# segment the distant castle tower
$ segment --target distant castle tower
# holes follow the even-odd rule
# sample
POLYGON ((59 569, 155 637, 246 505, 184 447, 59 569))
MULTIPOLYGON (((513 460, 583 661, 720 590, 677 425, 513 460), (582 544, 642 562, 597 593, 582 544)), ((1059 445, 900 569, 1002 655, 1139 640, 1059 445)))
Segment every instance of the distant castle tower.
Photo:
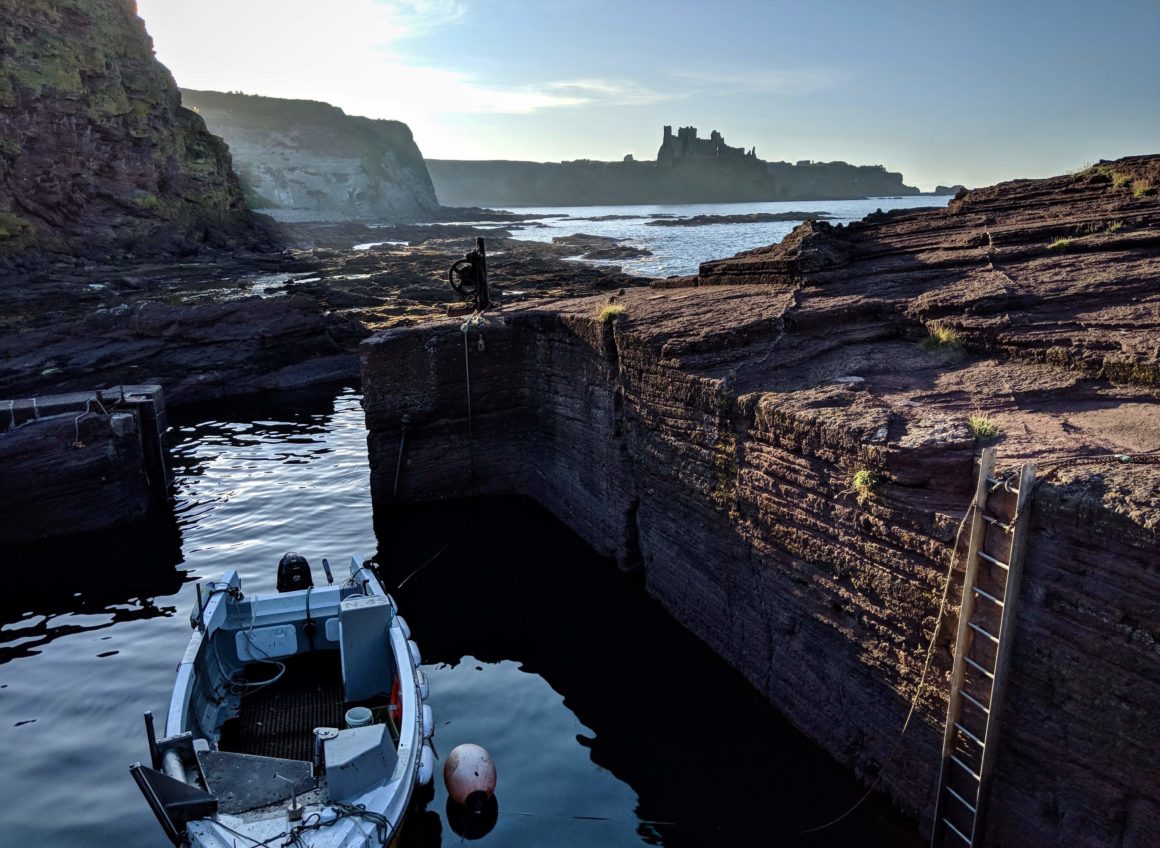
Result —
POLYGON ((662 143, 657 155, 657 167, 670 168, 681 160, 719 158, 756 158, 755 146, 751 151, 728 146, 722 134, 716 130, 711 131, 710 139, 698 139, 698 130, 694 127, 681 127, 674 138, 671 125, 665 125, 663 134, 662 143))

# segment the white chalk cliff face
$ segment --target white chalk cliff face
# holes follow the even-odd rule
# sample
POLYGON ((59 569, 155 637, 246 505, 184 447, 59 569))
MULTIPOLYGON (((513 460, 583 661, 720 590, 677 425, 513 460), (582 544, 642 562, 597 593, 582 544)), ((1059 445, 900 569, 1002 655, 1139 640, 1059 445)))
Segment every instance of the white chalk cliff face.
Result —
POLYGON ((182 90, 183 103, 201 114, 211 131, 221 136, 230 147, 234 163, 251 205, 278 218, 332 220, 419 218, 440 208, 423 158, 408 127, 401 122, 348 116, 342 110, 325 103, 225 93, 182 90))

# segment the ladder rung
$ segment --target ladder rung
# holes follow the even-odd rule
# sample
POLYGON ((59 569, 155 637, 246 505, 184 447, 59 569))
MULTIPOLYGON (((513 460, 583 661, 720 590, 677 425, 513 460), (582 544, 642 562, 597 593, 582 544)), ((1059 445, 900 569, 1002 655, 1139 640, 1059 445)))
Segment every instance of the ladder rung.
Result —
POLYGON ((994 679, 994 674, 968 656, 964 656, 963 658, 966 663, 982 673, 992 680, 994 679))
POLYGON ((997 645, 999 644, 999 638, 988 631, 972 622, 968 622, 968 626, 974 631, 987 638, 997 645))
POLYGON ((1009 570, 1009 565, 1006 563, 999 560, 983 551, 977 551, 978 556, 984 560, 1005 570, 1009 570))
POLYGON ((953 832, 969 846, 972 845, 972 840, 961 832, 955 825, 946 818, 944 818, 943 821, 947 828, 953 832))
POLYGON ((973 805, 960 795, 950 786, 945 786, 947 792, 961 803, 970 811, 972 815, 976 814, 976 809, 973 805))
POLYGON ((953 726, 981 747, 985 747, 985 742, 959 723, 955 722, 953 726))
POLYGON ((984 713, 989 715, 990 709, 982 704, 981 702, 962 689, 958 689, 958 693, 969 702, 984 713))
POLYGON ((1000 519, 996 517, 983 514, 981 517, 984 521, 993 526, 997 526, 1009 534, 1013 531, 1013 525, 1010 523, 1005 523, 1000 519))
POLYGON ((992 602, 1000 607, 1004 607, 1004 602, 995 596, 976 586, 972 586, 972 591, 976 594, 992 602))
POLYGON ((972 770, 968 765, 964 763, 952 754, 949 758, 963 769, 977 781, 981 781, 981 776, 972 770))

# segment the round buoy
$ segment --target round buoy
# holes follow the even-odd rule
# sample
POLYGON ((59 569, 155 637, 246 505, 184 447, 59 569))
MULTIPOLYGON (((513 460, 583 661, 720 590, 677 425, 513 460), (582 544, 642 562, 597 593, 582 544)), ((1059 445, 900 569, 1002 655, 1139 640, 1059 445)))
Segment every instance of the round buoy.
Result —
POLYGON ((444 766, 444 780, 450 796, 456 803, 466 806, 480 806, 493 796, 497 779, 495 766, 489 753, 483 747, 467 742, 456 747, 447 756, 444 766))

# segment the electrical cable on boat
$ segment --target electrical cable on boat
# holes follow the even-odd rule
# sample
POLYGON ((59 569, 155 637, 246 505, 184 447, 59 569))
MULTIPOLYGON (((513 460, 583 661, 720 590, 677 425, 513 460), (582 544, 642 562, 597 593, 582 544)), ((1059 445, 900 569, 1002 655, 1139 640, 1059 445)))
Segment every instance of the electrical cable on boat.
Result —
POLYGON ((373 824, 375 828, 375 836, 382 845, 387 845, 394 836, 396 829, 394 824, 383 814, 365 809, 365 805, 336 801, 331 801, 326 805, 338 813, 334 819, 324 822, 318 813, 314 813, 308 819, 291 830, 289 840, 282 844, 288 848, 293 845, 304 846, 299 837, 305 832, 329 826, 345 818, 362 818, 373 824), (311 817, 317 820, 309 823, 311 817))
MULTIPOLYGON (((364 578, 361 582, 357 580, 358 575, 364 571, 369 571, 372 576, 377 576, 373 568, 365 563, 354 571, 351 575, 345 582, 341 588, 361 587, 363 591, 358 593, 343 595, 344 599, 359 597, 366 597, 367 582, 364 578)), ((370 560, 365 562, 371 562, 370 560)))
POLYGON ((244 635, 252 650, 261 655, 266 659, 256 659, 255 662, 276 666, 279 671, 271 678, 264 681, 252 682, 244 680, 229 680, 230 693, 242 696, 253 693, 280 680, 286 672, 285 664, 272 658, 254 642, 252 633, 256 623, 256 612, 252 602, 250 608, 250 628, 242 628, 240 632, 244 635))

